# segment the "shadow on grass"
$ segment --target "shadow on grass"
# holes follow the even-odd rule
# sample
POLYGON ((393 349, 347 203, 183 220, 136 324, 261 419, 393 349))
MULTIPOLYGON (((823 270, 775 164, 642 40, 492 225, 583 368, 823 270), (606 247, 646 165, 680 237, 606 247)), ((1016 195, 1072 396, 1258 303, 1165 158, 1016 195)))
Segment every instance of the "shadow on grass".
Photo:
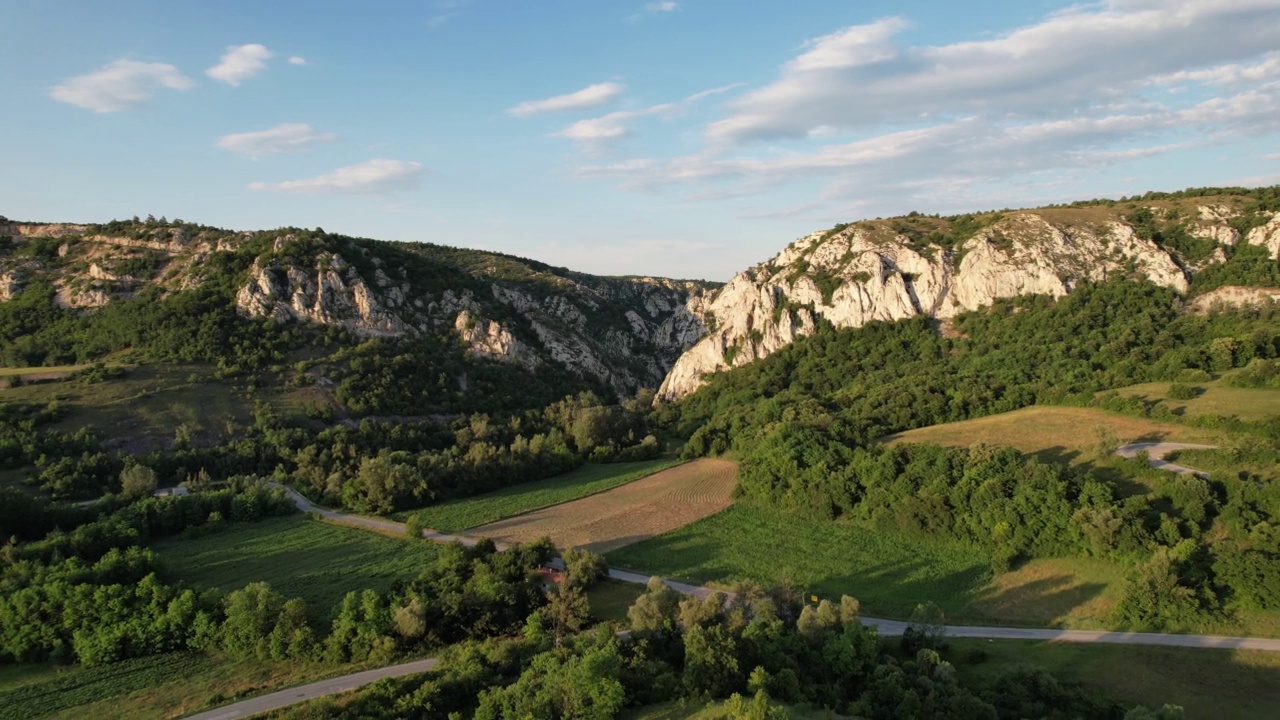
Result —
MULTIPOLYGON (((970 614, 964 616, 964 620, 1001 625, 1028 625, 1042 627, 1064 628, 1074 612, 1100 598, 1107 588, 1106 584, 1095 582, 1081 583, 1069 574, 1055 574, 1006 587, 990 585, 976 594, 972 601, 970 614)), ((1105 618, 1092 618, 1101 621, 1105 618)))

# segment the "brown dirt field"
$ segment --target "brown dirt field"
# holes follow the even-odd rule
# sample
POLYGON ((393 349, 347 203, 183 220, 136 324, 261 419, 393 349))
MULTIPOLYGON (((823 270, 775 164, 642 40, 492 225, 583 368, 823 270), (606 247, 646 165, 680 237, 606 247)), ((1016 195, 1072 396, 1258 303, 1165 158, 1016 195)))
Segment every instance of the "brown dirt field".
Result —
POLYGON ((737 480, 737 464, 727 460, 703 458, 649 476, 605 492, 471 529, 467 535, 489 537, 496 541, 527 542, 549 535, 558 548, 578 547, 602 553, 665 533, 721 511, 731 504, 731 495, 737 480))

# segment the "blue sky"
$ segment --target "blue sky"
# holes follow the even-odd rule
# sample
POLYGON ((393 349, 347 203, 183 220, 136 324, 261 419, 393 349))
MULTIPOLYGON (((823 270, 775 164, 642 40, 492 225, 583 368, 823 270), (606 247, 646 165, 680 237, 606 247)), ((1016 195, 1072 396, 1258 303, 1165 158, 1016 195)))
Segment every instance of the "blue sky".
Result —
POLYGON ((0 5, 6 48, 0 68, 0 213, 29 221, 95 221, 151 214, 240 229, 304 226, 385 239, 431 242, 504 251, 590 272, 721 279, 771 256, 794 238, 841 221, 919 211, 949 213, 1215 184, 1280 183, 1280 0, 1105 0, 1099 3, 763 0, 427 0, 419 2, 240 2, 8 0, 0 5))

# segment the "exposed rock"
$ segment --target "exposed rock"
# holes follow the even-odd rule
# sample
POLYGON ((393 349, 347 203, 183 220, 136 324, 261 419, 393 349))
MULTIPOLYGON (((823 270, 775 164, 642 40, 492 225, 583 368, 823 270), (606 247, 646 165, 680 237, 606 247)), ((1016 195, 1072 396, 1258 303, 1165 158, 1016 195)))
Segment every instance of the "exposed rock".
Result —
POLYGON ((1118 222, 1070 225, 1055 224, 1035 212, 1012 213, 963 243, 953 255, 939 246, 924 246, 874 223, 857 223, 837 233, 821 232, 798 239, 770 261, 732 278, 703 312, 716 320, 716 328, 680 357, 660 388, 659 399, 676 399, 700 387, 706 374, 760 359, 812 332, 819 317, 840 328, 857 327, 875 320, 897 320, 919 315, 946 318, 991 304, 995 300, 1034 293, 1062 297, 1083 280, 1099 281, 1129 269, 1157 284, 1185 293, 1188 280, 1172 256, 1151 242, 1138 237, 1131 226, 1118 222))
POLYGON ((1189 305, 1189 309, 1199 314, 1203 314, 1214 308, 1233 308, 1247 306, 1259 306, 1274 302, 1280 302, 1280 288, 1268 288, 1237 286, 1225 286, 1194 298, 1189 305))
POLYGON ((0 302, 7 301, 17 296, 21 291, 22 287, 21 283, 14 273, 4 273, 0 275, 0 302))
POLYGON ((514 362, 532 370, 541 364, 536 355, 505 328, 495 321, 485 321, 475 316, 468 310, 464 309, 457 315, 454 326, 462 341, 473 355, 480 357, 508 362, 514 362))
POLYGON ((249 280, 236 294, 236 304, 239 311, 251 317, 267 316, 279 321, 295 320, 343 327, 362 337, 380 337, 395 336, 414 331, 401 318, 384 308, 355 269, 336 253, 318 255, 316 266, 306 269, 290 264, 284 267, 264 265, 260 257, 251 270, 249 280))
POLYGON ((1267 248, 1273 260, 1280 260, 1280 213, 1274 213, 1267 223, 1249 231, 1246 239, 1249 244, 1263 246, 1267 248))

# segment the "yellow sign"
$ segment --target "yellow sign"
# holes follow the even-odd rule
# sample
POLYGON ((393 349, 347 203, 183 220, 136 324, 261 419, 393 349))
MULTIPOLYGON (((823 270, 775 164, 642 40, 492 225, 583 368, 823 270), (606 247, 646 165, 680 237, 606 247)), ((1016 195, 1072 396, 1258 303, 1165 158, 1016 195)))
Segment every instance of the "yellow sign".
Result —
POLYGON ((815 603, 819 602, 819 597, 816 595, 811 595, 811 602, 815 603))

